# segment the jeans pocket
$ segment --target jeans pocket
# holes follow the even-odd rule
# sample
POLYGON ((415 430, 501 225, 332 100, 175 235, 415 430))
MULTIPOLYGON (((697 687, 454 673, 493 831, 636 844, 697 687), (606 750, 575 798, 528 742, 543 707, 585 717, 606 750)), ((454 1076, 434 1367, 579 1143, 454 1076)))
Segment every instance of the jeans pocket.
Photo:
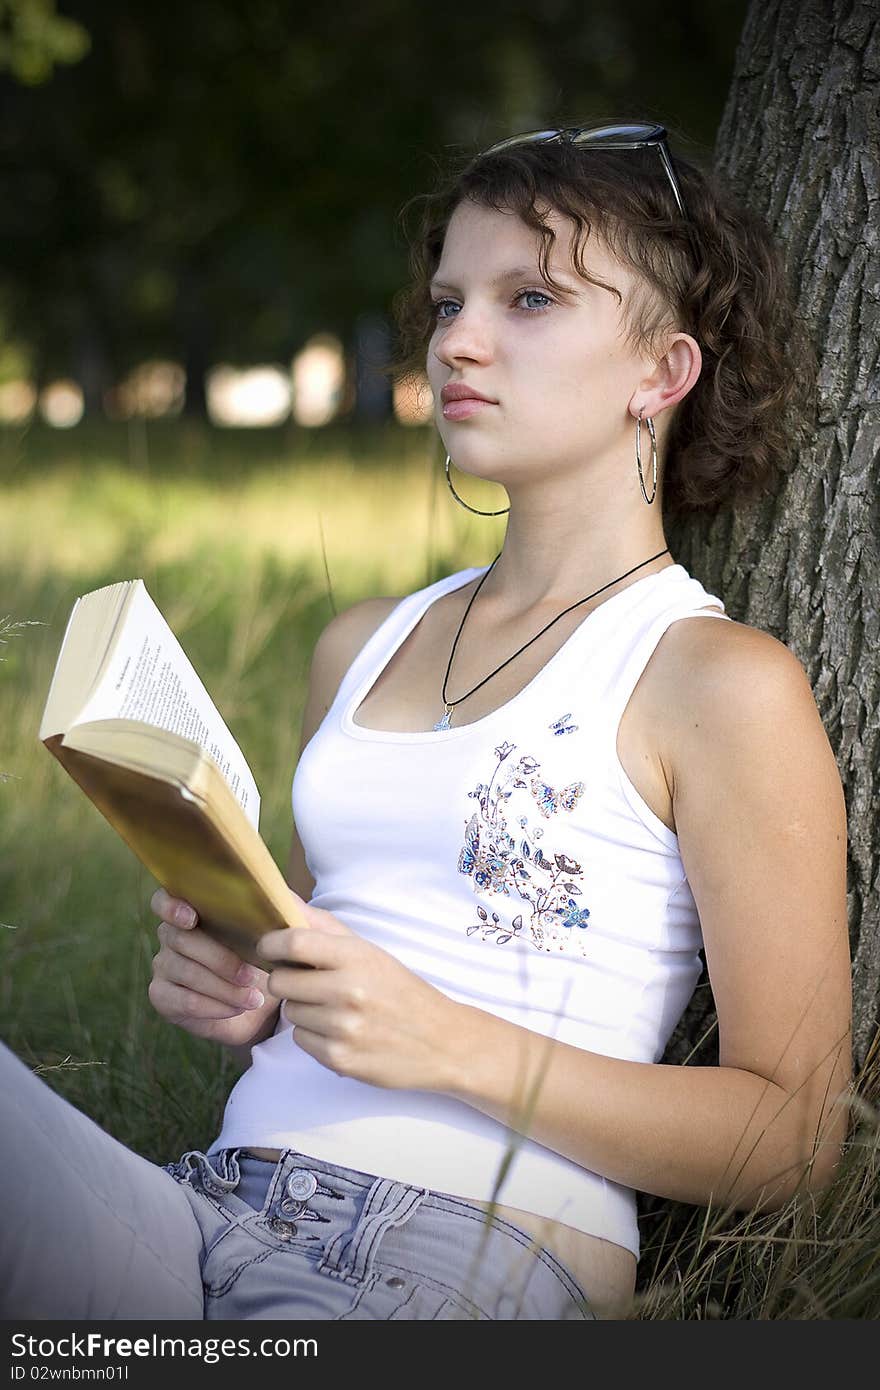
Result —
POLYGON ((448 1291, 435 1288, 417 1279, 406 1282, 401 1277, 391 1276, 373 1282, 372 1286, 365 1290, 349 1311, 340 1315, 337 1320, 414 1320, 418 1321, 441 1320, 474 1320, 482 1315, 472 1307, 468 1307, 449 1295, 448 1291))

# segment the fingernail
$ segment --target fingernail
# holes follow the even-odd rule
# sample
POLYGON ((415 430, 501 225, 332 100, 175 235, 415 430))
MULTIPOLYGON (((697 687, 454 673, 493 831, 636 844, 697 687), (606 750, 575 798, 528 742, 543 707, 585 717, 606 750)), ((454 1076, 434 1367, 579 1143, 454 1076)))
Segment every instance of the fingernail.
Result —
POLYGON ((196 919, 196 914, 192 908, 187 907, 185 908, 178 908, 176 914, 176 920, 178 924, 183 927, 191 927, 195 925, 196 919))
POLYGON ((244 963, 239 968, 233 981, 240 986, 246 986, 252 984, 258 978, 256 969, 248 964, 244 963))
POLYGON ((247 999, 247 1008, 252 1009, 261 1007, 265 1001, 264 996, 258 989, 253 989, 248 992, 247 999))

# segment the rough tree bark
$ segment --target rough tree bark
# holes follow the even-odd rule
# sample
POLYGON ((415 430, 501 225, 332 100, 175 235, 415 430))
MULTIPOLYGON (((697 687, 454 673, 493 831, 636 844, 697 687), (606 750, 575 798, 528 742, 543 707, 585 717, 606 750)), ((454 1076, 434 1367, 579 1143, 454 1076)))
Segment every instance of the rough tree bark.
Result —
MULTIPOLYGON (((776 498, 696 521, 670 520, 667 532, 674 555, 710 589, 722 596, 732 618, 772 633, 798 656, 810 679, 819 710, 837 758, 846 797, 849 833, 848 912, 854 963, 854 1050, 860 1064, 877 1029, 880 974, 880 832, 878 825, 880 774, 880 262, 880 24, 876 0, 753 0, 736 55, 734 74, 715 149, 716 169, 741 199, 765 217, 783 248, 801 312, 809 324, 820 362, 818 409, 813 446, 802 452, 776 498)), ((713 1016, 708 988, 701 989, 671 1045, 666 1059, 681 1061, 711 1028, 713 1016)), ((696 1054, 698 1061, 712 1061, 710 1033, 696 1054)))

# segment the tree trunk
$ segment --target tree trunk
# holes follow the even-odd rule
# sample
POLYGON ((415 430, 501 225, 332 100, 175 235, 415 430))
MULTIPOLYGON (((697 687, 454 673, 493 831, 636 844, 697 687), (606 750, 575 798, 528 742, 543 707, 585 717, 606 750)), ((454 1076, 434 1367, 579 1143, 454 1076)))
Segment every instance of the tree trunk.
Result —
POLYGON ((209 364, 209 331, 199 277, 191 266, 185 266, 180 270, 177 315, 178 330, 183 347, 185 375, 183 414, 190 419, 207 419, 207 390, 206 377, 209 364))
MULTIPOLYGON (((721 595, 732 618, 769 632, 796 653, 809 677, 846 793, 849 832, 848 915, 854 961, 854 1049, 861 1064, 877 1027, 880 978, 880 840, 877 811, 880 791, 880 599, 880 256, 880 23, 875 0, 752 0, 737 53, 734 74, 715 149, 716 169, 737 195, 766 219, 781 245, 820 359, 819 392, 814 444, 802 453, 776 498, 710 518, 671 520, 667 532, 674 555, 711 590, 721 595)), ((666 1056, 681 1061, 713 1022, 708 988, 699 991, 666 1056)), ((699 1060, 711 1060, 711 1048, 699 1052, 699 1060)))
POLYGON ((73 345, 74 369, 75 377, 82 390, 84 411, 91 419, 104 414, 106 392, 111 384, 106 355, 99 330, 86 305, 82 305, 80 322, 73 345))
POLYGON ((355 414, 359 423, 383 423, 391 417, 393 408, 391 384, 381 371, 389 359, 391 348, 390 324, 383 315, 365 313, 358 316, 355 324, 354 343, 355 414))

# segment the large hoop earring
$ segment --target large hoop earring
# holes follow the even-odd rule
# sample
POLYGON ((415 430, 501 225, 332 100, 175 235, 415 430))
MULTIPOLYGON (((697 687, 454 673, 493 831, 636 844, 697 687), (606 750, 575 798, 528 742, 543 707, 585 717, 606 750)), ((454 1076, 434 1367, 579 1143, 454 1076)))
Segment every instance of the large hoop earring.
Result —
POLYGON ((486 516, 494 516, 509 513, 509 507, 495 511, 483 511, 472 507, 468 504, 456 493, 451 480, 450 471, 451 458, 447 453, 445 464, 445 471, 447 484, 453 496, 463 507, 476 514, 486 516))
POLYGON ((636 457, 641 488, 644 499, 649 504, 653 503, 656 496, 657 486, 657 459, 656 436, 652 417, 646 417, 646 422, 649 431, 651 443, 653 474, 653 492, 650 499, 647 495, 644 482, 640 449, 640 438, 641 420, 644 407, 641 407, 637 421, 636 442, 636 457))

